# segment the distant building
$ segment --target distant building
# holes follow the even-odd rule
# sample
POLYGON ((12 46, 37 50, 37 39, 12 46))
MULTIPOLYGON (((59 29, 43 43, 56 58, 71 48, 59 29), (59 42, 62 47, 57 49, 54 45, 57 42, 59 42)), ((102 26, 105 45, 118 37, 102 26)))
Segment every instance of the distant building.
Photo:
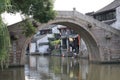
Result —
POLYGON ((94 12, 88 13, 85 14, 93 17, 94 17, 94 18, 107 24, 110 25, 115 28, 120 29, 120 0, 115 0, 109 4, 96 12, 92 13, 94 12))
POLYGON ((51 37, 53 37, 52 34, 45 34, 47 35, 42 35, 38 37, 40 38, 35 38, 31 41, 30 46, 30 53, 32 54, 36 53, 37 54, 48 54, 49 52, 48 53, 49 46, 49 42, 48 38, 51 37))
POLYGON ((69 29, 65 26, 60 25, 56 25, 56 26, 49 28, 40 30, 40 31, 36 33, 38 34, 35 34, 31 42, 30 47, 30 53, 32 54, 36 53, 34 54, 38 53, 39 54, 44 54, 49 52, 47 51, 49 48, 49 43, 48 45, 49 41, 48 39, 56 37, 55 38, 59 37, 58 38, 60 39, 61 37, 61 43, 62 49, 68 50, 68 48, 69 50, 71 46, 71 51, 76 50, 76 48, 80 48, 79 47, 80 42, 79 44, 80 39, 78 39, 78 34, 76 34, 73 30, 69 29), (57 35, 59 34, 60 36, 57 35))
MULTIPOLYGON (((35 34, 30 44, 29 45, 30 50, 29 48, 30 55, 31 54, 49 54, 49 49, 51 49, 51 46, 49 44, 50 41, 55 38, 58 40, 60 40, 59 49, 64 52, 64 51, 68 53, 72 53, 73 55, 73 51, 75 53, 79 53, 83 52, 85 53, 80 56, 84 56, 86 55, 85 52, 87 49, 86 45, 82 39, 81 38, 79 34, 75 33, 75 31, 71 30, 73 29, 68 28, 65 26, 59 25, 55 25, 54 27, 43 29, 37 32, 37 34, 35 34)), ((56 49, 57 49, 56 47, 58 47, 56 44, 55 48, 56 49)))
POLYGON ((54 37, 53 34, 52 29, 51 28, 48 28, 40 30, 36 33, 38 34, 35 34, 30 44, 30 54, 49 54, 49 50, 48 52, 49 46, 49 42, 48 38, 50 38, 54 37))
POLYGON ((74 33, 76 32, 71 29, 66 27, 67 26, 63 26, 57 29, 61 30, 60 31, 61 37, 61 49, 63 50, 67 50, 69 52, 74 52, 79 53, 80 40, 80 36, 76 33, 74 33))

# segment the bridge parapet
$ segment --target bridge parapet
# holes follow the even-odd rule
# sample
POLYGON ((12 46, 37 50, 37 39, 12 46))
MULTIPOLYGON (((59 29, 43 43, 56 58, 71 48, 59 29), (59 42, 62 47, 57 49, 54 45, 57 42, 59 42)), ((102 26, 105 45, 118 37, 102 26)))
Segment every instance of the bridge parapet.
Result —
MULTIPOLYGON (((109 61, 107 62, 115 61, 119 61, 120 63, 120 59, 119 59, 120 55, 120 31, 116 29, 112 28, 112 27, 94 19, 93 18, 82 14, 76 11, 57 11, 57 15, 58 14, 54 20, 52 20, 46 24, 46 23, 43 24, 39 23, 39 27, 37 29, 39 30, 45 27, 46 27, 51 24, 58 24, 62 25, 62 24, 71 28, 78 31, 79 34, 81 34, 81 37, 86 41, 86 45, 88 46, 90 58, 91 61, 109 61), (115 56, 119 56, 119 57, 117 57, 115 56)), ((25 37, 22 33, 23 29, 21 25, 20 25, 22 22, 15 24, 8 27, 9 31, 15 33, 13 34, 18 36, 18 39, 15 41, 14 41, 16 45, 16 51, 10 54, 12 55, 11 59, 13 59, 10 61, 16 64, 22 64, 24 65, 25 50, 27 45, 28 45, 32 37, 29 38, 29 39, 25 37)))
POLYGON ((57 15, 58 13, 57 18, 71 18, 75 20, 78 20, 76 19, 81 20, 85 22, 86 22, 86 24, 90 25, 88 24, 93 25, 95 26, 93 27, 97 27, 105 29, 107 31, 111 32, 115 34, 120 35, 120 30, 114 28, 108 25, 93 18, 89 16, 88 16, 76 11, 57 11, 57 15))
MULTIPOLYGON (((106 62, 104 61, 108 62, 117 61, 117 60, 119 61, 120 59, 115 56, 119 56, 118 55, 120 56, 120 43, 119 45, 120 39, 120 30, 118 30, 108 25, 93 18, 89 16, 85 15, 82 14, 76 11, 57 11, 57 15, 58 14, 56 18, 58 20, 60 19, 68 21, 71 20, 78 22, 81 26, 83 24, 84 29, 85 29, 92 34, 92 37, 93 35, 95 39, 98 46, 100 50, 101 61, 106 62), (90 29, 88 28, 89 24, 91 26, 90 29)), ((84 34, 86 34, 85 32, 84 34)), ((94 46, 93 47, 94 49, 94 46)))

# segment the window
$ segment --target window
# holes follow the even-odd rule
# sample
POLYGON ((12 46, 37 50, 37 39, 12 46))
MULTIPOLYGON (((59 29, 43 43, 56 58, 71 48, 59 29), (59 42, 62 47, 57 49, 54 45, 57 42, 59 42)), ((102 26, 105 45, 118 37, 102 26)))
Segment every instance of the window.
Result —
POLYGON ((114 11, 108 11, 110 12, 105 12, 94 16, 95 18, 96 19, 100 21, 109 20, 117 18, 116 17, 116 12, 114 11))

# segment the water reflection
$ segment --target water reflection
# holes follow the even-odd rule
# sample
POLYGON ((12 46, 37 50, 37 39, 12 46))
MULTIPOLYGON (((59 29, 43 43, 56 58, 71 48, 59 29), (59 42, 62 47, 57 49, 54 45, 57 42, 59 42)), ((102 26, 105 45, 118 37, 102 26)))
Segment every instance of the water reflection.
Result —
POLYGON ((108 64, 110 65, 103 64, 105 65, 100 65, 92 64, 91 66, 90 64, 89 70, 88 79, 86 80, 120 80, 120 74, 119 76, 120 72, 120 64, 110 64, 112 65, 108 64))
POLYGON ((0 70, 0 80, 25 80, 25 76, 23 75, 25 75, 24 72, 24 68, 9 68, 11 69, 0 70))
POLYGON ((120 75, 120 64, 115 64, 111 65, 107 64, 91 64, 86 60, 82 60, 74 58, 68 57, 54 57, 48 56, 50 57, 40 56, 29 56, 26 58, 27 62, 25 66, 25 68, 12 68, 4 70, 0 70, 0 80, 119 80, 120 78, 119 73, 120 75))
POLYGON ((88 64, 86 60, 81 60, 72 58, 68 57, 70 58, 66 57, 67 58, 63 57, 62 58, 60 57, 52 57, 36 56, 30 56, 28 61, 29 61, 28 67, 30 72, 26 74, 28 78, 28 79, 43 80, 82 80, 82 79, 86 80, 86 74, 88 73, 87 70, 88 72, 88 68, 87 64, 88 64))

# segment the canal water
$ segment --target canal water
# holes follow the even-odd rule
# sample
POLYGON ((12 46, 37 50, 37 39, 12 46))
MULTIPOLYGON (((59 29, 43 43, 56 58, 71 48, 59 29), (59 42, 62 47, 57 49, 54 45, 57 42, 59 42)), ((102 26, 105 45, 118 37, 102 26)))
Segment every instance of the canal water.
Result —
POLYGON ((74 58, 70 57, 65 57, 47 56, 27 56, 26 60, 26 64, 24 68, 14 68, 6 69, 2 71, 1 69, 0 72, 0 80, 120 80, 120 65, 118 64, 90 64, 87 60, 83 59, 74 58))

